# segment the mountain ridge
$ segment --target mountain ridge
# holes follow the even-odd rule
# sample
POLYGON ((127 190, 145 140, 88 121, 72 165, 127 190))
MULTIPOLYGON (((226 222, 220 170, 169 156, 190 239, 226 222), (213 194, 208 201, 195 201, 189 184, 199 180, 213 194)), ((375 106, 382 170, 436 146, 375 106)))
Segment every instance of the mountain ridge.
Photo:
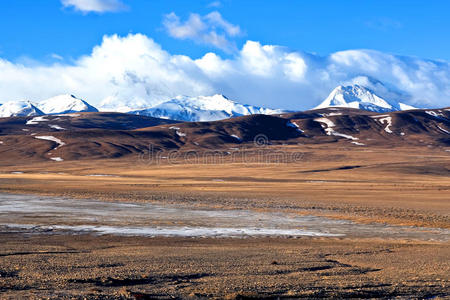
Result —
MULTIPOLYGON (((145 104, 141 102, 134 104, 117 100, 109 102, 108 109, 104 106, 100 107, 101 112, 119 112, 165 119, 194 122, 201 121, 213 121, 226 119, 239 116, 258 114, 267 114, 265 115, 288 113, 289 111, 243 104, 229 99, 225 96, 220 94, 209 96, 179 96, 146 108, 132 109, 130 107, 141 107, 145 104)), ((353 84, 351 85, 341 85, 332 90, 326 99, 313 109, 320 109, 330 107, 353 108, 382 113, 386 112, 407 110, 416 108, 399 101, 385 99, 379 96, 372 90, 362 85, 353 84)), ((35 104, 29 101, 11 101, 0 107, 0 117, 35 115, 44 115, 89 112, 98 112, 99 110, 84 100, 69 94, 63 94, 43 100, 35 104)))

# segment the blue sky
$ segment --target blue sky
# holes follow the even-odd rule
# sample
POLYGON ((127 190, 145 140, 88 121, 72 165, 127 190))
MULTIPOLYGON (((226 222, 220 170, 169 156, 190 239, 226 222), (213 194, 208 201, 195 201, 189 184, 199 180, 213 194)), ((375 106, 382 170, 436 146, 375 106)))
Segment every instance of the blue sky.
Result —
POLYGON ((62 5, 60 0, 16 0, 12 1, 0 1, 0 56, 13 61, 24 56, 41 60, 48 59, 49 54, 57 54, 67 58, 88 54, 94 45, 98 44, 105 34, 143 33, 151 37, 172 53, 182 53, 196 58, 213 49, 207 45, 200 45, 190 41, 174 39, 167 35, 162 25, 163 15, 173 12, 185 20, 191 12, 203 15, 215 10, 219 11, 226 20, 233 24, 239 25, 244 33, 234 39, 239 48, 247 39, 259 41, 263 44, 274 44, 286 46, 292 49, 323 54, 350 49, 374 49, 395 54, 419 56, 425 58, 450 60, 450 1, 351 1, 323 1, 267 0, 263 1, 249 0, 223 0, 214 5, 212 1, 163 0, 122 0, 127 7, 124 11, 99 13, 83 13, 62 5))
POLYGON ((432 1, 310 0, 199 0, 15 0, 0 2, 0 103, 22 99, 37 101, 65 93, 73 94, 97 106, 141 108, 150 106, 179 95, 196 96, 207 96, 219 93, 239 102, 255 105, 295 110, 308 109, 318 105, 338 85, 359 84, 371 89, 378 95, 388 100, 399 101, 419 107, 450 107, 450 1, 432 1))

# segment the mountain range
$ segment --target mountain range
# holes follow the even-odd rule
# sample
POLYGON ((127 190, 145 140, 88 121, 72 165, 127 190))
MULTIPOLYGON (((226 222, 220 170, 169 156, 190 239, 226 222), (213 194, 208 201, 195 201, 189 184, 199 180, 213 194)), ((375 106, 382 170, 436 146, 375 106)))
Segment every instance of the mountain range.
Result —
MULTIPOLYGON (((201 121, 212 121, 247 115, 259 114, 274 115, 288 112, 280 109, 273 109, 243 104, 231 100, 223 95, 217 94, 212 96, 200 96, 196 97, 180 96, 144 109, 132 109, 129 103, 111 102, 108 107, 103 107, 99 109, 110 112, 124 112, 132 114, 172 120, 196 122, 201 121)), ((405 110, 416 108, 397 101, 384 99, 376 94, 371 90, 363 86, 354 84, 346 86, 337 86, 316 109, 332 107, 354 108, 381 113, 385 112, 405 110)), ((60 114, 82 112, 98 112, 99 110, 87 102, 72 95, 67 94, 54 97, 35 103, 28 101, 11 101, 0 106, 0 117, 29 116, 60 114)))
POLYGON ((133 114, 149 116, 167 119, 187 121, 211 121, 225 119, 233 117, 256 114, 278 114, 284 111, 277 109, 276 110, 237 103, 222 95, 217 94, 212 96, 188 97, 184 96, 180 96, 147 109, 128 112, 133 114))
POLYGON ((120 113, 90 112, 37 116, 0 118, 0 164, 11 164, 19 160, 24 163, 34 161, 65 161, 87 159, 100 159, 127 158, 134 159, 151 151, 155 154, 168 152, 175 150, 188 153, 192 151, 211 151, 225 156, 237 151, 256 148, 276 151, 280 147, 292 147, 288 149, 307 149, 313 145, 335 148, 362 149, 359 151, 371 151, 378 147, 386 148, 405 147, 422 147, 449 156, 450 146, 450 109, 419 109, 382 113, 378 113, 357 109, 332 107, 300 112, 271 115, 249 115, 209 122, 179 122, 145 116, 120 113))

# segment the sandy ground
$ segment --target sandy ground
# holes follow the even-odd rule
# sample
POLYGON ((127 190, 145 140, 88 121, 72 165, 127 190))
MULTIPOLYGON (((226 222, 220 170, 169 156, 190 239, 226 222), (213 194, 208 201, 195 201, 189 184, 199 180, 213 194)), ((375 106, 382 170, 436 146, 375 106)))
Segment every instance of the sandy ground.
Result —
MULTIPOLYGON (((208 160, 195 163, 185 160, 177 160, 173 163, 151 164, 136 157, 119 160, 52 162, 22 165, 18 162, 0 167, 0 191, 18 193, 35 193, 97 199, 186 204, 199 206, 226 208, 293 210, 299 213, 310 213, 354 220, 361 222, 386 222, 395 224, 450 228, 450 207, 449 203, 450 179, 450 152, 425 148, 401 148, 387 149, 341 148, 330 150, 323 146, 306 146, 300 149, 301 159, 288 163, 244 163, 237 158, 230 163, 225 160, 213 163, 208 160)), ((285 153, 299 152, 298 148, 284 147, 285 153)))
MULTIPOLYGON (((237 298, 270 296, 303 297, 401 297, 406 298, 449 297, 449 243, 344 238, 254 239, 196 239, 95 236, 33 235, 2 233, 0 247, 0 297, 59 297, 118 298, 224 297, 237 298)), ((450 153, 441 149, 419 148, 332 148, 312 145, 301 148, 301 159, 287 163, 258 163, 239 160, 214 162, 177 160, 173 163, 151 164, 138 158, 111 160, 22 164, 18 162, 3 163, 0 169, 0 192, 33 193, 105 200, 146 202, 226 209, 248 209, 266 211, 285 211, 354 220, 363 223, 375 222, 449 229, 450 153)), ((299 150, 287 146, 282 150, 290 153, 299 150)))
POLYGON ((343 297, 366 298, 443 298, 448 296, 450 267, 448 245, 439 244, 303 238, 299 239, 211 239, 141 238, 105 236, 95 237, 89 235, 73 236, 26 236, 4 233, 0 247, 0 295, 1 299, 14 298, 134 298, 138 299, 213 298, 246 299, 281 296, 287 298, 339 298, 343 297))

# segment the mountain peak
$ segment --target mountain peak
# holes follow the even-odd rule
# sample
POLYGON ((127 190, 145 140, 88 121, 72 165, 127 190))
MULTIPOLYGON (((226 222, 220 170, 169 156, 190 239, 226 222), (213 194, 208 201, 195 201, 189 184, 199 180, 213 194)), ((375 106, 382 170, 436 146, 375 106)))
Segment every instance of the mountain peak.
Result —
POLYGON ((71 94, 62 94, 42 101, 37 105, 39 109, 43 111, 46 114, 60 114, 78 112, 97 112, 98 110, 94 107, 89 104, 85 101, 71 94))
POLYGON ((389 101, 384 99, 375 94, 373 91, 366 87, 356 84, 345 86, 341 85, 337 86, 321 104, 316 107, 316 109, 330 107, 343 107, 360 109, 377 112, 384 112, 408 109, 414 109, 414 107, 399 102, 389 101))
POLYGON ((43 115, 44 113, 38 108, 29 101, 25 100, 21 100, 19 101, 11 101, 7 102, 0 106, 0 117, 7 117, 26 116, 30 116, 43 115))

